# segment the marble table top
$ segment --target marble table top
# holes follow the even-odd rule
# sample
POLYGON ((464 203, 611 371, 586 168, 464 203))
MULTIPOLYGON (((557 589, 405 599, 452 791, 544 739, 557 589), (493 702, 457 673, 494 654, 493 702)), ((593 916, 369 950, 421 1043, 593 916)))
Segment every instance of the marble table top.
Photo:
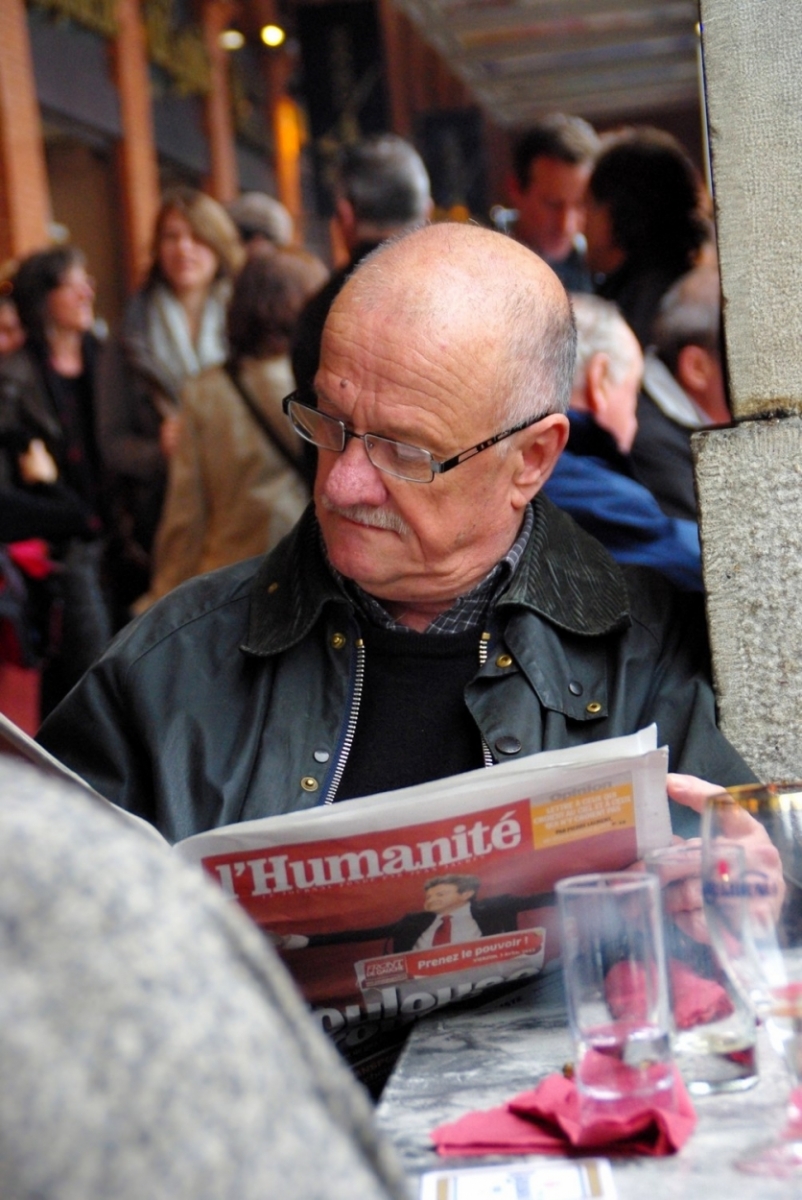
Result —
MULTIPOLYGON (((537 1005, 525 991, 495 1011, 467 1012, 455 1008, 418 1022, 376 1109, 380 1127, 396 1148, 413 1183, 423 1171, 452 1166, 477 1166, 505 1160, 498 1158, 440 1158, 430 1146, 429 1130, 475 1109, 490 1108, 531 1087, 571 1058, 571 1045, 561 1004, 537 1005)), ((801 1183, 749 1176, 734 1169, 733 1160, 747 1148, 769 1140, 785 1124, 785 1104, 791 1086, 784 1068, 761 1031, 758 1042, 760 1078, 756 1086, 745 1092, 693 1098, 698 1117, 696 1132, 678 1155, 660 1159, 644 1157, 612 1159, 618 1200, 685 1200, 689 1197, 726 1196, 728 1200, 783 1200, 802 1191, 801 1183)))

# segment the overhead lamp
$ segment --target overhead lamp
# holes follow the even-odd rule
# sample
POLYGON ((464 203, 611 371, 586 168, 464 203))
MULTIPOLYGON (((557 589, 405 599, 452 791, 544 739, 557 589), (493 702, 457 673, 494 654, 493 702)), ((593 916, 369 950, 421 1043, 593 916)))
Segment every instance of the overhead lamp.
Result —
POLYGON ((245 38, 243 34, 240 30, 233 28, 229 28, 222 31, 219 36, 220 45, 227 51, 235 51, 241 49, 245 43, 245 38))
POLYGON ((263 27, 260 32, 261 39, 267 47, 275 48, 281 46, 286 38, 285 32, 280 26, 273 24, 268 24, 263 27))

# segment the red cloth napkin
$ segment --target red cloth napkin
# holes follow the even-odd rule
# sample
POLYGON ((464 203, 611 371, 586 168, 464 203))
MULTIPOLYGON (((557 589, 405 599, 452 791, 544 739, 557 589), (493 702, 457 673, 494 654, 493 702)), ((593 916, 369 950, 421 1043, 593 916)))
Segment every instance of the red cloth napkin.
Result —
POLYGON ((613 1101, 592 1101, 581 1099, 574 1083, 557 1074, 549 1076, 533 1090, 517 1096, 499 1108, 471 1113, 452 1123, 440 1126, 430 1134, 440 1155, 469 1156, 491 1154, 570 1153, 574 1151, 600 1150, 607 1154, 642 1154, 656 1156, 674 1153, 683 1146, 695 1127, 696 1115, 679 1073, 674 1069, 673 1085, 646 1098, 636 1097, 613 1101))
MULTIPOLYGON (((668 965, 673 998, 674 1018, 677 1028, 682 1030, 723 1018, 733 1012, 733 1006, 724 988, 715 981, 698 975, 682 962, 672 958, 668 965)), ((645 973, 641 964, 625 960, 614 965, 605 977, 605 995, 612 1014, 620 1018, 637 1014, 644 1021, 649 1011, 645 973)))
POLYGON ((683 1030, 702 1024, 706 1024, 724 1018, 733 1012, 733 1005, 725 989, 714 980, 699 976, 679 960, 671 959, 668 964, 674 1005, 674 1018, 678 1029, 683 1030))

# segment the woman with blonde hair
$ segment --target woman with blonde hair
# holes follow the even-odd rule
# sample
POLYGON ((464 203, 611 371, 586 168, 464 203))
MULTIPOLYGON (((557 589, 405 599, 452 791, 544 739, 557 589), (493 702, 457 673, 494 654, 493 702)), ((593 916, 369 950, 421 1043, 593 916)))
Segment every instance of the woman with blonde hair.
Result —
POLYGON ((180 185, 165 192, 155 226, 152 266, 142 289, 131 299, 119 335, 111 340, 101 364, 98 403, 98 437, 114 523, 115 545, 110 558, 115 594, 121 610, 149 583, 151 546, 163 504, 168 461, 176 443, 181 390, 186 380, 226 358, 225 315, 233 278, 243 262, 243 251, 235 226, 221 205, 204 193, 180 185))
POLYGON ((295 388, 289 357, 290 342, 302 307, 329 278, 324 264, 303 250, 283 248, 257 255, 247 263, 236 281, 228 314, 229 359, 224 366, 211 368, 185 385, 178 443, 170 462, 168 491, 154 547, 154 572, 150 591, 134 606, 138 612, 188 578, 268 551, 291 529, 310 498, 304 446, 282 413, 282 398, 295 388))

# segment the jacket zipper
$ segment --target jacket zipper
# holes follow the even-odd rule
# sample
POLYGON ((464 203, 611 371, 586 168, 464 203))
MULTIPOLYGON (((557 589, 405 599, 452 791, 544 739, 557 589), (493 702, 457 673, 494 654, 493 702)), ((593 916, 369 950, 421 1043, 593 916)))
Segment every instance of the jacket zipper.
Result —
MULTIPOLYGON (((354 683, 347 726, 337 764, 324 803, 329 806, 335 802, 336 796, 346 765, 355 734, 361 701, 364 679, 365 650, 364 641, 358 637, 355 642, 356 650, 356 659, 354 683)), ((480 637, 479 648, 479 664, 481 668, 486 664, 491 636, 490 632, 483 632, 480 637)), ((480 734, 484 767, 493 767, 494 761, 484 736, 480 734)))
POLYGON ((337 791, 343 775, 355 734, 361 701, 364 679, 365 649, 363 638, 359 637, 355 640, 356 658, 354 681, 350 710, 345 734, 341 747, 337 763, 324 803, 330 805, 334 803, 337 791))
MULTIPOLYGON (((480 667, 484 667, 487 661, 489 644, 491 639, 491 634, 485 631, 480 635, 479 652, 479 661, 480 667)), ((485 768, 494 766, 494 761, 488 745, 482 733, 481 740, 483 759, 483 764, 485 768)))

